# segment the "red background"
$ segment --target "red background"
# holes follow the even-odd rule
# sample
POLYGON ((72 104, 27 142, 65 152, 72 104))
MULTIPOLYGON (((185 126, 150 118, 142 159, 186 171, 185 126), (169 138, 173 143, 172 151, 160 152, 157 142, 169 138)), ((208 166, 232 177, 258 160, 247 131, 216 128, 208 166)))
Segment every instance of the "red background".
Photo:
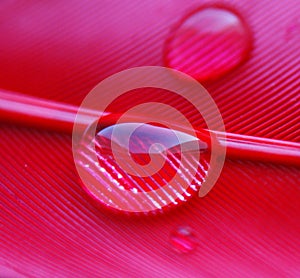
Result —
MULTIPOLYGON (((142 277, 227 277, 300 277, 300 205, 299 168, 240 161, 227 161, 220 179, 208 196, 203 199, 196 197, 183 206, 164 215, 134 218, 114 215, 94 206, 86 196, 78 181, 71 152, 71 136, 33 129, 14 126, 3 123, 0 130, 1 240, 1 277, 117 277, 121 276, 142 277), (192 226, 200 242, 198 248, 189 254, 184 255, 176 254, 169 246, 169 234, 180 225, 192 226)), ((98 83, 109 75, 130 67, 148 65, 163 65, 162 50, 170 28, 187 13, 208 1, 177 0, 169 1, 67 1, 4 0, 0 4, 0 87, 22 93, 79 105, 84 96, 98 83)), ((234 0, 218 2, 229 3, 242 14, 253 32, 254 44, 250 59, 240 67, 217 81, 204 84, 219 107, 224 119, 227 131, 239 133, 300 142, 300 6, 298 0, 282 1, 234 0)))

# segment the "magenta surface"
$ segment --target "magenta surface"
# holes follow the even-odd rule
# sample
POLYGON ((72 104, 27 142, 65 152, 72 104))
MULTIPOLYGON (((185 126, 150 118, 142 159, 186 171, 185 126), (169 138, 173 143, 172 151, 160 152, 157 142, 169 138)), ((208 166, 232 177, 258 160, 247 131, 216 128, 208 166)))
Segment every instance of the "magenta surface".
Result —
MULTIPOLYGON (((77 176, 72 156, 71 137, 56 133, 18 127, 2 123, 0 135, 0 202, 1 206, 0 219, 0 276, 17 277, 223 277, 300 277, 300 201, 299 168, 251 162, 227 161, 220 179, 212 191, 203 199, 195 198, 173 211, 152 217, 128 217, 111 213, 95 205, 83 190, 77 176), (196 249, 186 254, 175 252, 170 244, 170 233, 182 226, 191 227, 199 242, 196 249)), ((176 0, 172 1, 25 1, 17 0, 0 2, 0 87, 10 90, 78 105, 87 93, 104 78, 126 68, 148 65, 164 65, 164 48, 171 31, 191 12, 209 1, 176 0)), ((252 51, 245 62, 219 79, 204 84, 220 108, 228 132, 300 142, 300 23, 300 6, 297 0, 283 1, 244 1, 233 0, 229 5, 244 18, 252 33, 253 39, 252 51)), ((180 105, 170 98, 170 105, 180 105)), ((130 104, 129 98, 122 106, 130 104)))

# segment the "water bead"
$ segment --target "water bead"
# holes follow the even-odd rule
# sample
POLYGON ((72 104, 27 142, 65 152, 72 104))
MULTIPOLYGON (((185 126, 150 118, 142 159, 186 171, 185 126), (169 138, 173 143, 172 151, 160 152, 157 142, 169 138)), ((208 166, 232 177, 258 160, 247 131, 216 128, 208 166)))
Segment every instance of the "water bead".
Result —
POLYGON ((110 126, 98 131, 94 137, 88 138, 78 146, 79 158, 78 164, 81 172, 85 177, 87 182, 83 185, 85 190, 105 206, 121 211, 142 212, 161 210, 185 201, 193 195, 200 187, 194 185, 202 182, 205 176, 205 166, 199 167, 201 161, 210 154, 206 154, 207 144, 195 137, 186 133, 148 124, 132 123, 125 123, 110 126), (200 160, 196 160, 195 155, 197 151, 201 153, 200 160), (174 176, 176 176, 175 182, 171 182, 174 176), (90 144, 94 143, 95 148, 90 144), (163 189, 159 192, 155 190, 163 189), (149 192, 153 193, 150 197, 149 192))
POLYGON ((230 71, 243 62, 248 57, 251 47, 252 36, 249 27, 238 13, 230 8, 219 6, 207 6, 196 10, 191 13, 182 20, 179 23, 171 32, 165 46, 164 58, 166 66, 183 72, 190 75, 199 81, 215 79, 230 71))
POLYGON ((170 233, 170 237, 169 239, 172 249, 178 253, 189 253, 197 248, 198 242, 198 240, 193 231, 189 226, 180 226, 170 233))

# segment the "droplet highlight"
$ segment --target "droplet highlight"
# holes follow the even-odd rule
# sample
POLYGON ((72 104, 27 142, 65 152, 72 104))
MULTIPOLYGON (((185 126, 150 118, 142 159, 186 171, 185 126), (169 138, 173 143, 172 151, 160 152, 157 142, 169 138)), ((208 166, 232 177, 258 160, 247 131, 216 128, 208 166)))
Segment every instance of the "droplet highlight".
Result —
POLYGON ((235 11, 230 8, 223 6, 207 6, 196 10, 184 18, 171 32, 166 42, 164 55, 165 65, 190 75, 199 81, 203 81, 215 79, 222 76, 238 66, 248 57, 251 49, 252 39, 250 29, 241 16, 235 11))
POLYGON ((170 233, 170 239, 169 239, 172 249, 178 253, 182 254, 189 253, 193 251, 197 248, 198 244, 198 240, 193 231, 189 226, 182 226, 175 229, 175 230, 170 233))

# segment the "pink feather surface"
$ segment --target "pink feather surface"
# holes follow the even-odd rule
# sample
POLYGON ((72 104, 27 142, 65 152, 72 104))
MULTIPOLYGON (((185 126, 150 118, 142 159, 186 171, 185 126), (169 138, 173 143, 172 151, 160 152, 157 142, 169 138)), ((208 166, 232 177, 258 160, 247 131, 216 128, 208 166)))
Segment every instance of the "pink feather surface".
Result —
MULTIPOLYGON (((0 176, 0 234, 0 276, 7 277, 300 277, 300 168, 251 162, 227 160, 221 176, 214 188, 205 198, 195 197, 185 204, 167 213, 155 216, 133 217, 113 214, 94 204, 81 187, 73 161, 70 135, 19 127, 1 123, 0 176), (170 246, 170 235, 178 226, 190 225, 199 241, 197 248, 188 254, 177 254, 170 246)), ((163 50, 170 31, 183 16, 209 1, 176 0, 172 1, 17 1, 0 2, 0 87, 6 89, 77 105, 94 86, 106 77, 123 69, 147 65, 163 65, 163 50)), ((248 60, 231 72, 219 79, 204 84, 216 102, 222 114, 227 131, 270 138, 300 142, 300 6, 297 0, 281 1, 239 1, 219 1, 229 4, 245 18, 253 35, 253 46, 248 60)), ((169 102, 178 105, 173 98, 169 102)))

